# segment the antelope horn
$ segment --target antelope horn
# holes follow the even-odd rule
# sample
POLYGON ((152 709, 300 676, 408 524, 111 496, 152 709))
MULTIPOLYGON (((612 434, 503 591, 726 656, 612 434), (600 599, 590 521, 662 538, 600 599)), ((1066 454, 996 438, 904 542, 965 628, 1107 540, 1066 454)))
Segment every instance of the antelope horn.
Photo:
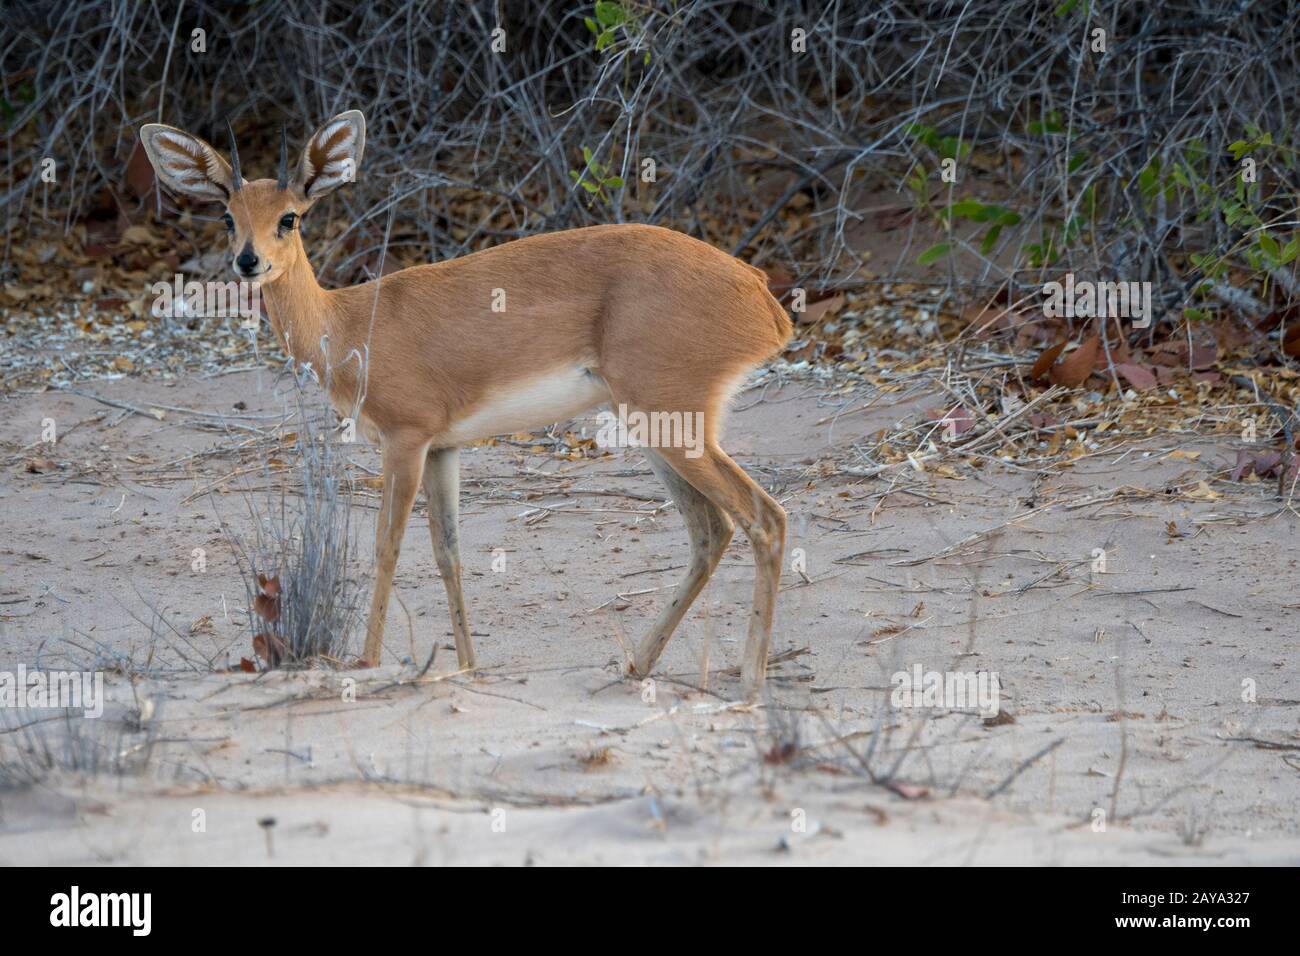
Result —
POLYGON ((280 192, 288 188, 288 171, 287 132, 286 128, 283 124, 281 128, 280 160, 277 184, 277 188, 280 192))
POLYGON ((238 192, 241 187, 242 179, 236 141, 232 126, 228 118, 227 124, 230 142, 233 187, 234 191, 238 192))

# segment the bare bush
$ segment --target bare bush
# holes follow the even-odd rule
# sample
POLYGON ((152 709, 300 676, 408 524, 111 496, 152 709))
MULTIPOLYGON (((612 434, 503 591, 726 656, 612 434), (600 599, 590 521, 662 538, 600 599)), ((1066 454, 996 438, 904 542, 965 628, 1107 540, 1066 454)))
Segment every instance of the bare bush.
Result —
POLYGON ((279 470, 268 462, 263 477, 279 489, 269 499, 250 489, 243 494, 255 528, 250 541, 225 526, 245 583, 253 648, 269 666, 342 661, 350 638, 361 617, 361 589, 356 575, 358 532, 351 479, 347 473, 345 430, 332 428, 332 414, 320 389, 307 387, 308 373, 296 370, 292 387, 296 410, 292 446, 293 466, 279 470))
POLYGON ((132 776, 143 774, 150 766, 157 744, 156 723, 151 721, 136 725, 106 720, 89 720, 73 709, 67 709, 55 720, 25 719, 0 709, 0 790, 39 784, 52 774, 67 773, 83 776, 132 776))

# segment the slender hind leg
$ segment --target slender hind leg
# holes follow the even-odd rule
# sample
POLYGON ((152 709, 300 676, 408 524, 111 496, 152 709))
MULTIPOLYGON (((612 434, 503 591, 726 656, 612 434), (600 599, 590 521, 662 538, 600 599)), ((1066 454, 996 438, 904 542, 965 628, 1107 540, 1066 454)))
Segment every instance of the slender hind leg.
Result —
POLYGON ((462 591, 458 533, 459 477, 459 448, 434 448, 428 452, 423 479, 423 485, 428 504, 430 529, 434 554, 447 594, 459 668, 466 671, 476 665, 462 591))
POLYGON ((662 609, 649 632, 636 650, 632 672, 643 677, 649 675, 683 617, 704 588, 726 549, 733 533, 734 524, 723 511, 687 481, 657 451, 645 449, 652 469, 665 485, 685 523, 689 535, 691 552, 690 563, 686 575, 677 587, 669 604, 662 609))
POLYGON ((764 682, 775 605, 781 572, 786 524, 786 512, 762 488, 713 441, 707 441, 699 458, 689 458, 679 449, 659 449, 676 472, 727 514, 744 530, 751 544, 756 571, 752 613, 742 667, 742 684, 747 697, 753 699, 761 692, 764 682))

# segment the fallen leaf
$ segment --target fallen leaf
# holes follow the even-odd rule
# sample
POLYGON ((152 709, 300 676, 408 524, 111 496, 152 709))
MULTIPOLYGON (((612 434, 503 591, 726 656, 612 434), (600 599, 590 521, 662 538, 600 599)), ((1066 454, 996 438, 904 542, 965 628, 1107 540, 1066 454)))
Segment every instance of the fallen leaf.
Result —
POLYGON ((1262 478, 1271 476, 1280 469, 1281 457, 1280 453, 1273 451, 1263 451, 1255 456, 1253 465, 1255 474, 1262 478))
POLYGON ((795 321, 802 324, 815 324, 832 317, 840 311, 845 303, 845 298, 842 294, 817 301, 807 303, 805 309, 802 313, 794 313, 795 321))
POLYGON ((1043 429, 1054 426, 1058 424, 1058 420, 1056 416, 1049 411, 1031 413, 1028 417, 1029 422, 1035 429, 1043 429))
POLYGON ((926 419, 931 422, 944 423, 945 437, 960 435, 970 430, 975 425, 975 419, 973 413, 965 407, 957 407, 950 410, 939 408, 926 409, 926 419))
POLYGON ((1146 391, 1157 387, 1157 379, 1153 370, 1148 366, 1130 363, 1116 365, 1115 370, 1135 388, 1141 391, 1146 391))
POLYGON ((1100 347, 1100 336, 1092 335, 1057 365, 1051 368, 1049 378, 1055 384, 1071 388, 1081 386, 1092 373, 1095 367, 1100 347))
POLYGON ((1300 324, 1289 328, 1282 342, 1282 349, 1285 354, 1292 357, 1300 357, 1300 324))
POLYGON ((1238 482, 1253 469, 1253 459, 1249 451, 1245 449, 1238 449, 1235 463, 1229 479, 1234 482, 1238 482))
POLYGON ((1204 370, 1214 365, 1217 360, 1217 347, 1213 345, 1194 347, 1191 352, 1191 356, 1190 367, 1194 370, 1204 370))
POLYGON ((1041 353, 1030 370, 1029 377, 1032 382, 1042 379, 1052 367, 1056 359, 1065 348, 1068 342, 1062 341, 1057 345, 1047 349, 1041 353))

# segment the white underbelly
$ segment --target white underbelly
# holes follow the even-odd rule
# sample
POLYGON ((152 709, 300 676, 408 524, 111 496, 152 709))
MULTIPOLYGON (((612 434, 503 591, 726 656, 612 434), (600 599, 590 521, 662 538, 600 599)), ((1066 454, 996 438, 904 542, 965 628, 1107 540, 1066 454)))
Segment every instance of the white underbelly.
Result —
POLYGON ((488 395, 485 400, 451 423, 445 435, 440 438, 447 444, 463 444, 483 438, 537 428, 580 415, 610 400, 608 388, 600 378, 580 368, 554 370, 488 395))

